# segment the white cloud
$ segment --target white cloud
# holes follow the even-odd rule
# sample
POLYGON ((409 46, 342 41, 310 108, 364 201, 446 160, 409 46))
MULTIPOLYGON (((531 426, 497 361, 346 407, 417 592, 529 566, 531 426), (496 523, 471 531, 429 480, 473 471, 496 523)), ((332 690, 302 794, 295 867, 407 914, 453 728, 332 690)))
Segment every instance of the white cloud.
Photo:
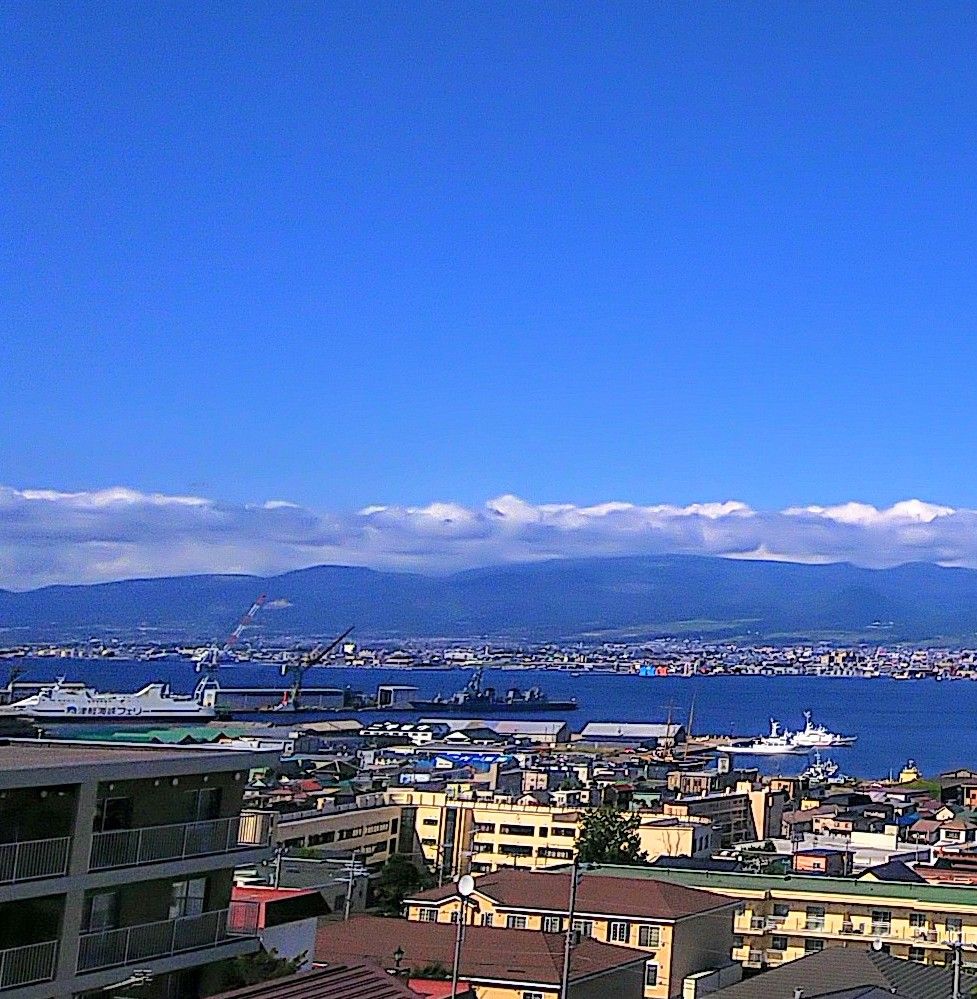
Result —
POLYGON ((209 572, 275 573, 323 562, 433 572, 547 558, 677 553, 816 563, 839 561, 881 567, 915 560, 977 567, 977 512, 910 499, 883 509, 859 502, 763 512, 736 501, 644 506, 616 501, 583 506, 567 503, 533 504, 513 495, 502 495, 474 508, 442 500, 418 507, 377 504, 346 514, 319 513, 279 498, 251 506, 232 505, 201 497, 141 493, 128 487, 78 493, 0 487, 0 586, 19 590, 52 583, 82 583, 124 578, 209 572))

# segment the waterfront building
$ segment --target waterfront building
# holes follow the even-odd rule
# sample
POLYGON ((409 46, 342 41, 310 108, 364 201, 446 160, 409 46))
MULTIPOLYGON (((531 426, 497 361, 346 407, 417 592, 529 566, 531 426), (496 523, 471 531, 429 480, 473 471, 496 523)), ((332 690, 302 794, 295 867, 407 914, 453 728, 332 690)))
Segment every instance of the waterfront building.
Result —
POLYGON ((258 950, 255 934, 229 920, 233 872, 238 865, 258 864, 270 856, 270 822, 266 815, 241 815, 243 791, 251 768, 268 765, 268 755, 216 749, 128 746, 12 740, 0 745, 0 995, 28 999, 88 994, 126 980, 137 970, 151 971, 154 980, 140 992, 144 999, 198 996, 217 962, 258 950))

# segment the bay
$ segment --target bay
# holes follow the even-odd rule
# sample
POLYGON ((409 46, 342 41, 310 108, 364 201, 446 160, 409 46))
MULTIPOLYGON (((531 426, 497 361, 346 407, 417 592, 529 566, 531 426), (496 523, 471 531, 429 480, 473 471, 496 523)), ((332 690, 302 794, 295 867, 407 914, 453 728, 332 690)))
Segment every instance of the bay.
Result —
MULTIPOLYGON (((957 767, 977 765, 977 682, 792 676, 648 677, 602 673, 571 674, 557 671, 485 670, 485 683, 501 690, 538 685, 552 698, 576 698, 580 709, 565 715, 572 729, 578 731, 589 721, 663 722, 671 711, 674 721, 686 723, 694 698, 694 733, 745 736, 767 733, 771 717, 793 730, 802 726, 804 709, 831 730, 859 736, 855 746, 826 751, 846 773, 866 777, 886 777, 913 758, 927 777, 957 767)), ((24 672, 23 680, 50 680, 59 676, 84 681, 102 691, 132 691, 151 681, 167 680, 177 692, 190 692, 199 678, 191 663, 176 657, 152 661, 33 658, 14 661, 24 672)), ((308 671, 305 685, 348 687, 372 694, 380 682, 418 686, 420 696, 449 695, 465 685, 470 670, 373 669, 325 667, 308 671)), ((276 665, 226 666, 218 676, 222 686, 258 686, 281 692, 285 685, 276 665)), ((756 766, 766 773, 796 773, 808 763, 805 757, 760 758, 736 757, 739 765, 756 766)), ((513 717, 553 719, 561 714, 544 712, 513 717)), ((346 716, 374 719, 378 714, 348 712, 346 716)), ((406 721, 421 714, 399 713, 389 716, 406 721)), ((336 713, 309 713, 306 717, 337 717, 336 713)))

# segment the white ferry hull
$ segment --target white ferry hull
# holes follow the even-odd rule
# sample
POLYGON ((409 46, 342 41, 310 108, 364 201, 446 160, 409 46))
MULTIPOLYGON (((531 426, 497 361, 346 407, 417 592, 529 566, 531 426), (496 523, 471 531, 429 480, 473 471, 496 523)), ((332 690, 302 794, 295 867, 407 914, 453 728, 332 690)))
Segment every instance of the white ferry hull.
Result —
POLYGON ((132 694, 101 693, 86 687, 79 689, 67 686, 60 679, 56 684, 1 709, 0 715, 26 718, 40 722, 118 723, 197 722, 207 721, 216 717, 216 684, 209 680, 202 681, 192 695, 173 695, 166 683, 151 684, 132 694))

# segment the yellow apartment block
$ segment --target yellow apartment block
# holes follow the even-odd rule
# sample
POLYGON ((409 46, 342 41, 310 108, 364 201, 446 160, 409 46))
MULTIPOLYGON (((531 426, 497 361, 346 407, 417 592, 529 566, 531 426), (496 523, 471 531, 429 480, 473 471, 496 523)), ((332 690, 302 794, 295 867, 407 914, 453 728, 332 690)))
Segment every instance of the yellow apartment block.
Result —
MULTIPOLYGON (((682 886, 639 879, 602 878, 585 872, 579 879, 573 926, 583 938, 645 952, 644 991, 645 999, 667 999, 680 995, 686 976, 719 969, 725 974, 722 984, 730 984, 738 978, 739 969, 730 959, 733 938, 732 917, 737 902, 724 896, 682 886)), ((465 922, 498 929, 542 931, 547 934, 565 933, 570 891, 570 871, 550 873, 504 870, 477 878, 475 891, 465 904, 465 922)), ((458 922, 461 903, 452 884, 407 899, 407 919, 413 922, 458 922)))
POLYGON ((750 968, 769 968, 829 947, 876 947, 897 957, 931 965, 943 965, 950 959, 950 944, 961 943, 965 965, 977 965, 977 892, 973 887, 799 875, 758 875, 693 871, 673 871, 620 867, 602 869, 594 876, 631 879, 635 877, 708 890, 740 901, 735 915, 732 957, 750 968))
MULTIPOLYGON (((289 847, 324 847, 332 850, 354 852, 369 866, 380 866, 395 853, 420 854, 428 865, 447 879, 466 873, 483 874, 502 868, 537 870, 562 865, 571 860, 585 811, 481 797, 460 799, 439 791, 393 790, 359 796, 355 805, 326 807, 276 815, 275 841, 289 847)), ((652 860, 659 856, 692 856, 710 853, 717 845, 710 820, 694 816, 688 819, 643 812, 639 844, 652 860)))

